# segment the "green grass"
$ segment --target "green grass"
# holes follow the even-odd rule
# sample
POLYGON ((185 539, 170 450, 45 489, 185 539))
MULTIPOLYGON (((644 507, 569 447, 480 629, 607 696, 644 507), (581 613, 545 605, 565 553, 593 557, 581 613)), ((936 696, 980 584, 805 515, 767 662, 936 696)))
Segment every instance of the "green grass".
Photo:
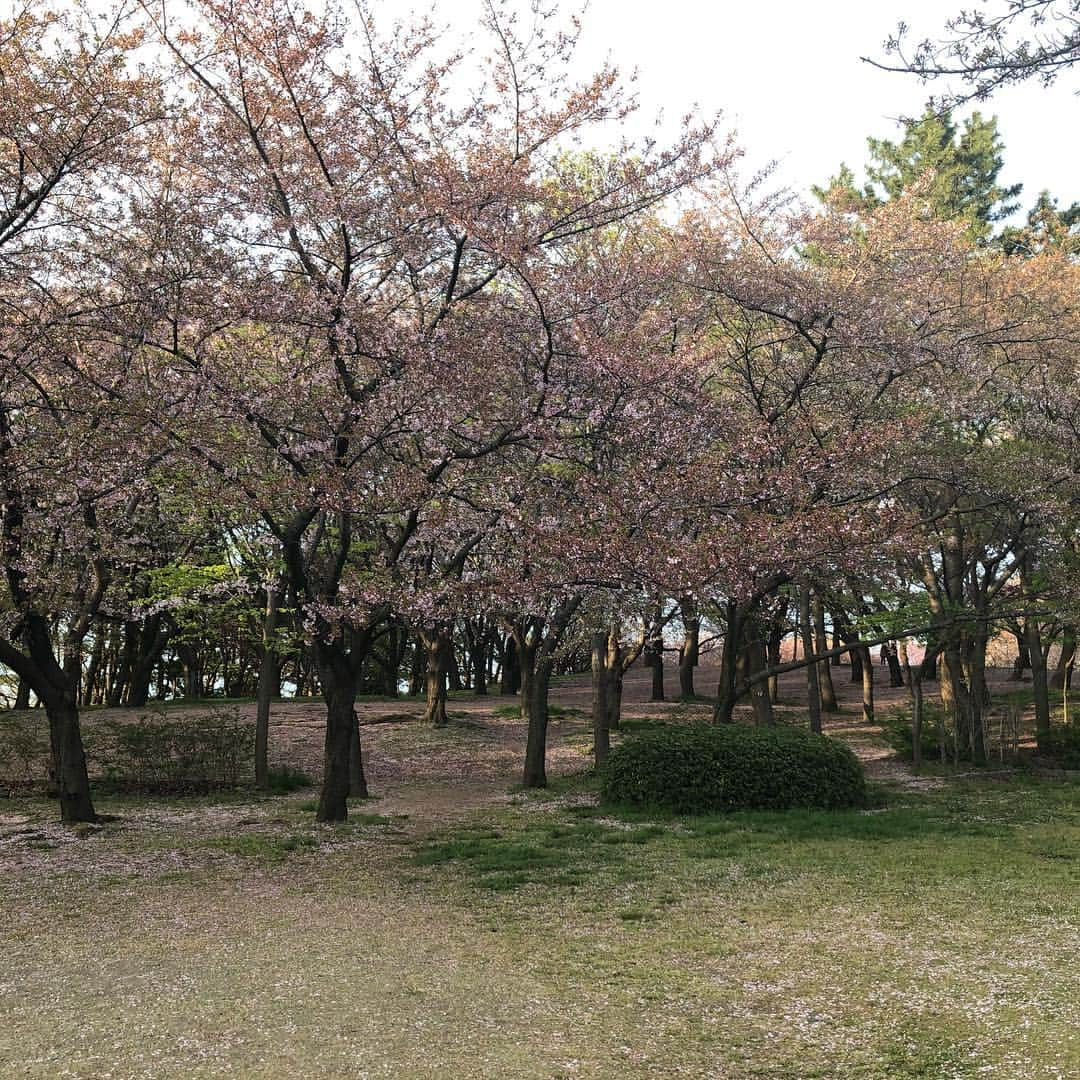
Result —
POLYGON ((1060 1077, 1080 1074, 1080 973, 1075 959, 1080 917, 1080 804, 1077 784, 1025 777, 950 779, 927 791, 877 787, 871 811, 754 813, 692 817, 613 811, 586 801, 596 782, 582 773, 431 830, 395 814, 353 813, 345 825, 315 826, 300 795, 246 801, 103 799, 101 808, 119 820, 72 836, 51 823, 56 807, 44 800, 3 800, 0 812, 27 822, 0 875, 0 1074, 24 1076, 355 1076, 549 1078, 753 1077, 876 1080, 1060 1077))

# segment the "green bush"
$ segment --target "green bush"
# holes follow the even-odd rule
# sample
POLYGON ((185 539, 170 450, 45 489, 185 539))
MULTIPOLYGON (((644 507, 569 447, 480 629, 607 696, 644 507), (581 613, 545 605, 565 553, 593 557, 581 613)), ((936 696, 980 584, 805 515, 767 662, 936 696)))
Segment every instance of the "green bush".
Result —
POLYGON ((31 711, 7 711, 0 713, 0 784, 6 787, 32 788, 47 781, 50 764, 50 748, 48 723, 43 710, 31 711))
POLYGON ((690 726, 672 725, 631 737, 610 752, 601 773, 601 797, 605 802, 666 808, 685 813, 747 809, 785 809, 793 807, 837 808, 861 805, 865 801, 866 789, 863 767, 847 745, 797 728, 703 724, 690 726))
POLYGON ((1054 727, 1039 738, 1038 747, 1040 754, 1054 759, 1065 769, 1080 769, 1080 724, 1071 722, 1054 727))
POLYGON ((108 785, 118 790, 144 793, 191 794, 234 789, 249 779, 253 769, 255 731, 253 722, 245 720, 237 709, 218 708, 205 715, 171 719, 161 714, 143 714, 136 722, 113 720, 104 722, 92 753, 108 785))
POLYGON ((287 765, 278 765, 270 768, 268 772, 269 790, 275 794, 286 794, 299 790, 312 787, 314 783, 313 779, 305 772, 287 765))

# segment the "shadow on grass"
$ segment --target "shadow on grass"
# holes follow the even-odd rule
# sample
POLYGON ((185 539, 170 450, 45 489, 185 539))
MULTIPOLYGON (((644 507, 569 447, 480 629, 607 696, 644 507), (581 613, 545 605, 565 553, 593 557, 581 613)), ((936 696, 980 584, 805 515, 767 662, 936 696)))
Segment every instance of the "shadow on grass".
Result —
MULTIPOLYGON (((1074 786, 1020 780, 1012 784, 966 784, 944 793, 893 793, 894 803, 865 810, 826 811, 822 810, 753 811, 703 815, 677 815, 663 810, 589 804, 553 807, 544 813, 534 804, 511 811, 495 823, 474 824, 428 839, 410 855, 413 865, 428 867, 454 865, 478 888, 508 892, 525 885, 580 886, 603 877, 605 882, 641 879, 701 860, 727 859, 739 864, 744 875, 779 880, 806 871, 845 874, 854 868, 866 873, 880 860, 902 866, 914 860, 955 859, 958 874, 978 872, 1006 838, 1017 857, 1072 858, 1055 831, 1078 817, 1074 786), (1029 844, 1024 828, 1033 825, 1051 825, 1047 835, 1029 844), (648 858, 645 850, 663 858, 648 858)), ((584 790, 589 779, 583 774, 573 778, 576 789, 584 790)))

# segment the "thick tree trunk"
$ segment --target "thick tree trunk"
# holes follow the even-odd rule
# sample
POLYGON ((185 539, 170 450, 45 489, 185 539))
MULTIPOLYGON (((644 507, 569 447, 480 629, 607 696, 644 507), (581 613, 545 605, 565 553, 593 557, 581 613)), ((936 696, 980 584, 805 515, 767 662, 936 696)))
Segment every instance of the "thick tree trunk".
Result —
POLYGON ((733 723, 733 712, 738 696, 737 682, 739 659, 744 647, 744 617, 736 603, 730 600, 727 605, 726 623, 717 692, 717 698, 713 714, 713 723, 733 723))
POLYGON ((30 698, 31 688, 29 682, 24 678, 19 678, 14 705, 14 710, 28 710, 30 707, 30 698))
POLYGON ((896 644, 892 642, 888 642, 882 645, 882 653, 889 671, 890 687, 897 688, 904 686, 905 682, 896 644))
MULTIPOLYGON (((355 778, 354 771, 360 760, 355 704, 358 680, 356 670, 344 648, 340 645, 318 642, 315 647, 319 677, 327 710, 323 782, 316 817, 319 822, 344 821, 347 817, 347 802, 355 778)), ((356 794, 365 794, 366 783, 356 794)))
POLYGON ((857 649, 850 652, 851 683, 858 683, 863 681, 863 650, 857 649))
POLYGON ((190 645, 177 645, 176 652, 182 666, 184 685, 183 697, 187 700, 199 700, 203 697, 202 675, 202 659, 200 653, 190 645))
POLYGON ((757 725, 772 726, 776 721, 766 679, 755 680, 753 679, 767 668, 767 657, 765 643, 757 632, 750 633, 746 648, 746 669, 747 677, 752 680, 750 684, 750 695, 757 725))
POLYGON ((522 707, 527 726, 527 741, 523 777, 523 786, 528 789, 546 787, 546 742, 548 722, 548 696, 552 663, 545 641, 540 644, 519 645, 522 675, 522 707))
POLYGON ((500 694, 505 695, 517 694, 521 690, 522 679, 521 664, 516 641, 513 636, 508 634, 505 638, 503 649, 502 671, 500 678, 500 694))
POLYGON ((928 651, 921 665, 921 678, 925 681, 937 681, 939 677, 939 653, 936 651, 928 651))
POLYGON ((438 628, 431 631, 425 631, 422 635, 426 656, 426 707, 423 721, 435 727, 445 727, 449 723, 446 711, 447 689, 447 677, 452 655, 452 644, 449 630, 445 628, 438 628))
POLYGON ((681 603, 681 612, 684 630, 684 635, 679 657, 679 669, 680 697, 684 700, 690 700, 695 697, 694 678, 694 669, 699 664, 700 646, 700 621, 693 600, 685 597, 681 603))
POLYGON ((54 776, 60 804, 62 823, 94 822, 98 820, 91 798, 86 759, 81 734, 76 696, 73 688, 51 691, 43 696, 49 724, 54 776))
POLYGON ((971 752, 971 711, 968 691, 965 683, 960 646, 954 639, 950 639, 944 646, 939 674, 939 689, 943 710, 953 721, 955 736, 955 756, 957 760, 971 752))

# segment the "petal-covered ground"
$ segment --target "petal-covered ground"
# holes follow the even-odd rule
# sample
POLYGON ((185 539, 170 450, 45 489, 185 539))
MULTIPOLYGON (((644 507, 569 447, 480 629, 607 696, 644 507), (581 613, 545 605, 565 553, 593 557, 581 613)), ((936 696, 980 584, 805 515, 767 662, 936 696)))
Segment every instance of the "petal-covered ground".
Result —
MULTIPOLYGON (((1076 782, 1007 775, 913 778, 860 719, 852 686, 838 680, 845 707, 831 729, 854 744, 879 782, 871 811, 675 818, 617 815, 599 807, 588 776, 588 687, 583 679, 557 686, 547 794, 515 793, 525 731, 503 699, 452 698, 450 729, 436 732, 417 725, 418 702, 360 703, 372 801, 356 804, 346 825, 315 826, 311 789, 271 798, 99 799, 114 821, 77 831, 58 827, 52 803, 28 799, 0 800, 0 1075, 18 1077, 732 1077, 1069 1077, 1080 1074, 1080 817, 1076 782)), ((321 756, 321 710, 304 703, 278 708, 272 737, 276 759, 317 775, 321 756)), ((646 675, 627 680, 627 718, 707 712, 707 705, 648 704, 646 675)), ((782 695, 797 710, 801 682, 788 675, 782 695)))

